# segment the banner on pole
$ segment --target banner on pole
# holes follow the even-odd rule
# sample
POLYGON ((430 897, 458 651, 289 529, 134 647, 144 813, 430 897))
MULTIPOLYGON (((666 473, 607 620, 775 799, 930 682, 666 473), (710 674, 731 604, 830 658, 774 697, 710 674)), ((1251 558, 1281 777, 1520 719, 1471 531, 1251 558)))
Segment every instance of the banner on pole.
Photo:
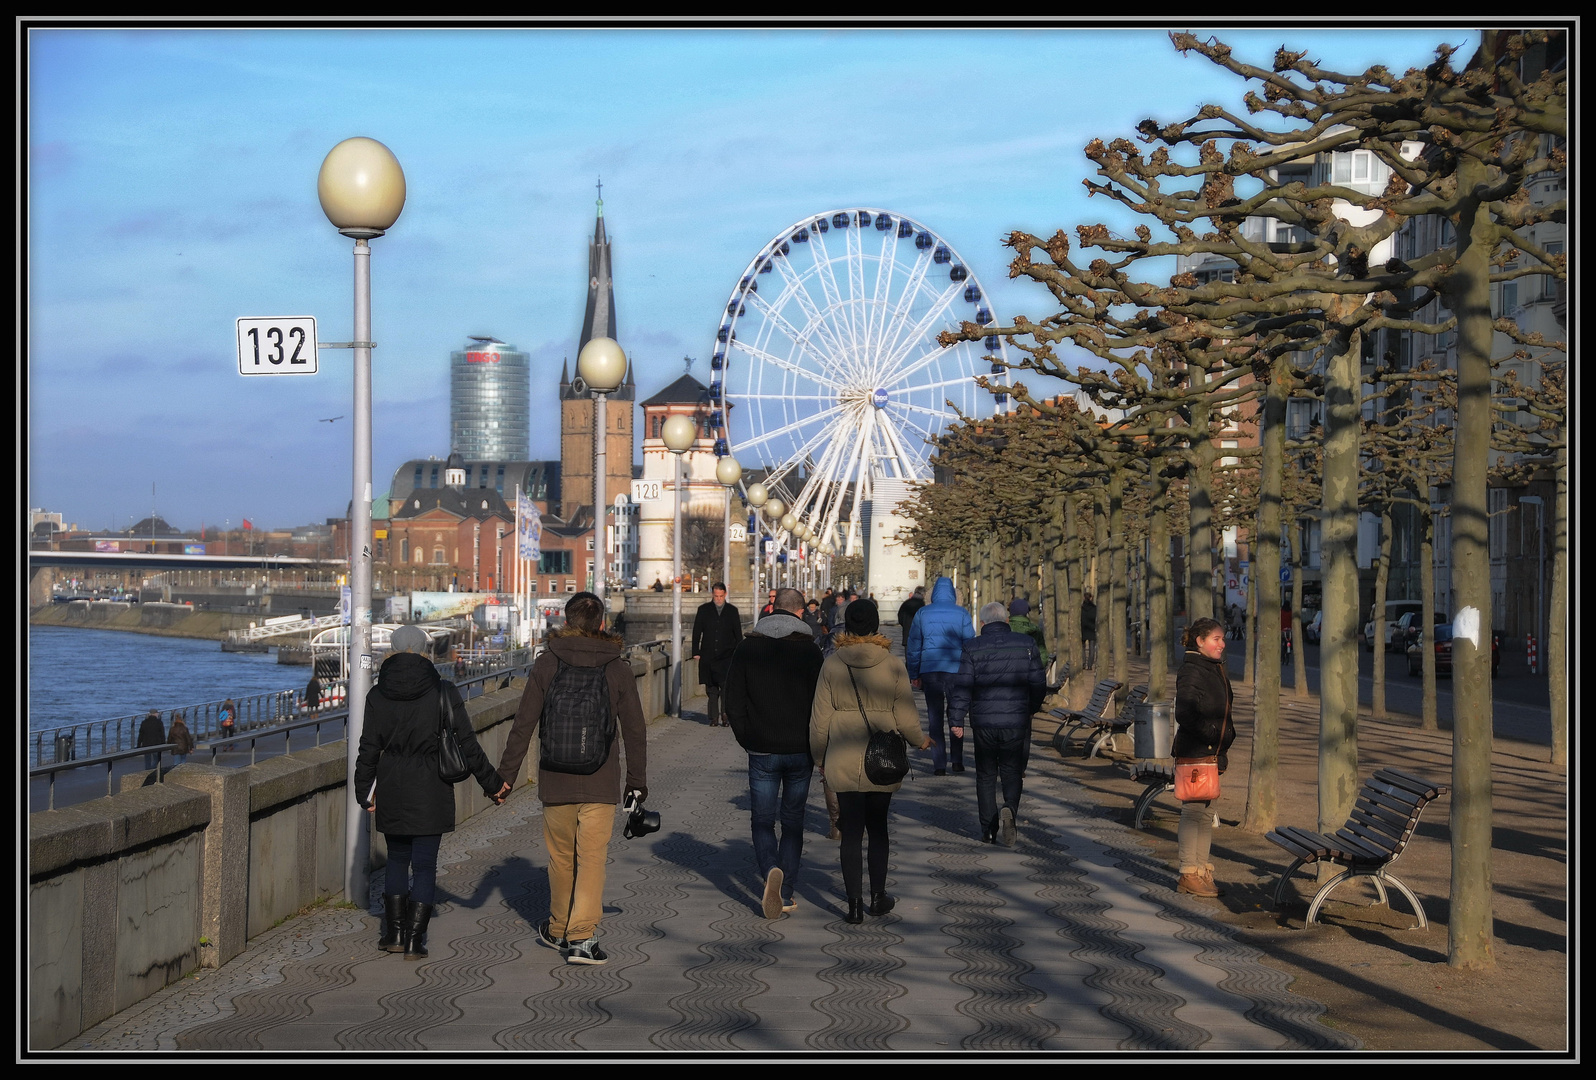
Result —
POLYGON ((522 491, 518 491, 516 512, 519 558, 536 562, 540 557, 541 525, 541 515, 534 503, 522 491))

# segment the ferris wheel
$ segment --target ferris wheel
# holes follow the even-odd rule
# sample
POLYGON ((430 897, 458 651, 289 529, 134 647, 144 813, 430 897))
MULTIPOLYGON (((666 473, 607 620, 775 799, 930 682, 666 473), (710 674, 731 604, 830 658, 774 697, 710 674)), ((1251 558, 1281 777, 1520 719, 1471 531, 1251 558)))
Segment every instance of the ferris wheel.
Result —
POLYGON ((779 233, 755 254, 731 292, 718 332, 712 363, 711 395, 720 427, 717 451, 735 453, 742 465, 769 468, 766 484, 797 491, 789 512, 818 538, 854 555, 861 540, 861 509, 879 479, 929 480, 929 443, 954 417, 949 401, 967 415, 993 412, 1005 401, 974 385, 977 374, 1005 375, 1006 344, 999 337, 941 347, 936 335, 965 321, 988 325, 995 318, 983 288, 952 246, 925 225, 886 210, 857 207, 804 218, 779 233))

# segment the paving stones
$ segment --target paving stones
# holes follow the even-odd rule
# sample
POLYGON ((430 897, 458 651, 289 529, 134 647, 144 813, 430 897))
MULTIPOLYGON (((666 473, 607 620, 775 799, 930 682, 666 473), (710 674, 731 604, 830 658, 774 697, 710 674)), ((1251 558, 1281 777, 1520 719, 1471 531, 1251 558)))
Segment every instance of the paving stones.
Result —
POLYGON ((337 907, 302 917, 257 938, 246 952, 218 971, 172 986, 72 1041, 71 1048, 325 1050, 716 1051, 1304 1049, 1355 1048, 1357 1042, 1316 1022, 1323 1008, 1286 990, 1287 979, 1171 887, 1174 878, 1086 798, 1047 751, 1032 755, 1014 849, 979 842, 972 774, 914 777, 894 799, 889 884, 897 909, 858 926, 846 925, 836 841, 830 841, 818 781, 812 786, 797 910, 774 921, 763 919, 749 833, 746 758, 726 731, 689 716, 650 727, 650 790, 664 827, 650 838, 626 841, 617 829, 609 851, 601 940, 611 959, 604 967, 569 967, 532 937, 548 906, 540 806, 532 789, 466 822, 444 841, 429 960, 410 964, 376 950, 377 915, 337 907))

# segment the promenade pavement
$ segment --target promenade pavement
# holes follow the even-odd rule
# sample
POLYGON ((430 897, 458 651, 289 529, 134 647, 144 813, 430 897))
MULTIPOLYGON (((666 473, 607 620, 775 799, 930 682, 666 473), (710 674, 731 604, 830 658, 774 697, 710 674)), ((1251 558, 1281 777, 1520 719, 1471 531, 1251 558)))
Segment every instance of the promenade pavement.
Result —
POLYGON ((1041 741, 1057 724, 1038 723, 1015 849, 979 843, 972 771, 933 778, 924 753, 892 805, 889 889, 899 903, 890 915, 848 926, 835 842, 829 840, 818 775, 811 792, 797 910, 773 922, 762 918, 749 833, 746 758, 727 730, 706 726, 701 701, 650 726, 650 807, 661 812, 664 828, 648 838, 612 840, 601 941, 611 960, 603 967, 568 966, 533 939, 548 904, 540 804, 532 786, 445 837, 429 959, 417 963, 377 951, 380 873, 364 910, 328 905, 262 934, 230 964, 175 984, 65 1044, 64 1050, 277 1051, 405 1051, 681 1052, 908 1051, 927 1056, 961 1050, 1355 1050, 1358 1040, 1319 1022, 1324 1006, 1287 991, 1288 977, 1209 915, 1208 903, 1173 892, 1174 873, 1099 807, 1041 741))

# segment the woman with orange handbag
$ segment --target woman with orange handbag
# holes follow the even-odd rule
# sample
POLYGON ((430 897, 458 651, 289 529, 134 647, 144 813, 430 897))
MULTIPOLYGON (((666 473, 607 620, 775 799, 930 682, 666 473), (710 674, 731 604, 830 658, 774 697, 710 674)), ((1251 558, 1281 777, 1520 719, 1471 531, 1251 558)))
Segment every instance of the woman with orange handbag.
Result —
POLYGON ((1226 640, 1223 625, 1211 618, 1201 618, 1190 625, 1184 634, 1185 658, 1177 676, 1175 719, 1177 726, 1171 752, 1176 762, 1176 796, 1184 802, 1176 838, 1180 871, 1177 891, 1206 898, 1224 895, 1214 882, 1214 867, 1209 860, 1213 825, 1212 801, 1218 797, 1218 776, 1227 766, 1226 752, 1236 737, 1232 716, 1233 695, 1225 661, 1226 640))

